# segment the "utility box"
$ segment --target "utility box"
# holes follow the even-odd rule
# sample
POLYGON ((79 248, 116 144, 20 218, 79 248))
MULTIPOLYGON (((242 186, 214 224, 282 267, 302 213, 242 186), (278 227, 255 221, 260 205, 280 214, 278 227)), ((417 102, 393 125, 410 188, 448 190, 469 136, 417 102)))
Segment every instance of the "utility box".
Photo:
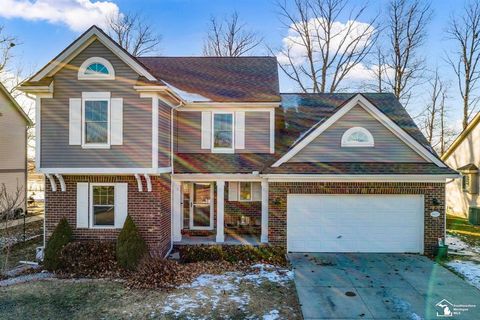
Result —
POLYGON ((470 224, 475 225, 480 225, 480 208, 476 207, 470 207, 469 210, 469 214, 468 219, 470 224))

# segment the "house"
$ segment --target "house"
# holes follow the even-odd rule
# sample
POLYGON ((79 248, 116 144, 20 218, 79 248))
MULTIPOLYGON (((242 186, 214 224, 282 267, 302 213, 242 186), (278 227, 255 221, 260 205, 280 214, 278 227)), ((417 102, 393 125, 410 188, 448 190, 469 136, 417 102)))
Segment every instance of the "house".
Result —
POLYGON ((166 255, 173 245, 204 242, 227 243, 242 242, 281 245, 290 251, 361 252, 414 252, 430 254, 444 233, 445 180, 458 176, 439 159, 406 111, 391 94, 279 94, 277 60, 273 57, 132 57, 100 29, 94 26, 88 30, 23 85, 21 89, 37 97, 37 168, 46 175, 46 228, 49 235, 63 216, 73 225, 75 239, 115 239, 128 213, 136 223, 152 253, 166 255))
POLYGON ((27 129, 32 126, 32 122, 6 88, 0 82, 0 185, 4 183, 8 193, 13 197, 20 191, 19 199, 22 203, 21 208, 26 212, 27 174, 27 129))
POLYGON ((446 184, 447 200, 446 198, 447 213, 462 217, 468 217, 468 212, 470 207, 480 207, 479 183, 478 172, 480 165, 480 126, 478 126, 480 119, 480 113, 478 113, 454 141, 442 156, 442 160, 450 167, 460 172, 462 179, 451 180, 446 184))

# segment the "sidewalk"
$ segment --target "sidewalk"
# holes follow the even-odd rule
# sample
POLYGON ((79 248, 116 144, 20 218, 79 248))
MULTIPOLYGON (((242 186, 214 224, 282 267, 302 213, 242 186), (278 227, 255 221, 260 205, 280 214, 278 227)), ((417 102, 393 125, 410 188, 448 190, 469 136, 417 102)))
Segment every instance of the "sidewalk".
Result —
MULTIPOLYGON (((19 225, 23 225, 23 223, 24 219, 23 218, 14 220, 8 222, 7 225, 4 222, 0 223, 0 230, 2 230, 6 228, 14 227, 19 225)), ((44 214, 40 215, 28 217, 25 219, 25 223, 28 224, 34 222, 39 221, 44 219, 44 214)))

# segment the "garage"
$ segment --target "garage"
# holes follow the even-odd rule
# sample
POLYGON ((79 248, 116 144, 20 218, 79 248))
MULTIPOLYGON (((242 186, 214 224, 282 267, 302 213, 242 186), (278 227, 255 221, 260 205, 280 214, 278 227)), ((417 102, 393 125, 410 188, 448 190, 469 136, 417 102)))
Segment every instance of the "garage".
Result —
POLYGON ((424 207, 423 195, 337 195, 305 194, 289 194, 287 200, 287 251, 295 252, 396 252, 423 253, 424 207))

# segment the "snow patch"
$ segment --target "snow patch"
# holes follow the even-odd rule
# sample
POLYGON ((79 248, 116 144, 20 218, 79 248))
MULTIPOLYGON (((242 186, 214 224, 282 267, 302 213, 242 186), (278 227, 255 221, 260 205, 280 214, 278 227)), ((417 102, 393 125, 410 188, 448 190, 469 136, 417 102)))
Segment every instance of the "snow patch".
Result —
POLYGON ((190 102, 208 102, 212 101, 212 100, 206 97, 196 93, 193 93, 182 90, 164 81, 168 88, 172 90, 175 93, 182 99, 185 101, 190 102))
POLYGON ((454 260, 446 264, 457 272, 463 275, 468 282, 476 287, 480 290, 480 265, 470 261, 454 260))
POLYGON ((265 320, 274 320, 279 319, 279 311, 277 310, 273 310, 268 313, 269 314, 264 315, 262 319, 265 320))

